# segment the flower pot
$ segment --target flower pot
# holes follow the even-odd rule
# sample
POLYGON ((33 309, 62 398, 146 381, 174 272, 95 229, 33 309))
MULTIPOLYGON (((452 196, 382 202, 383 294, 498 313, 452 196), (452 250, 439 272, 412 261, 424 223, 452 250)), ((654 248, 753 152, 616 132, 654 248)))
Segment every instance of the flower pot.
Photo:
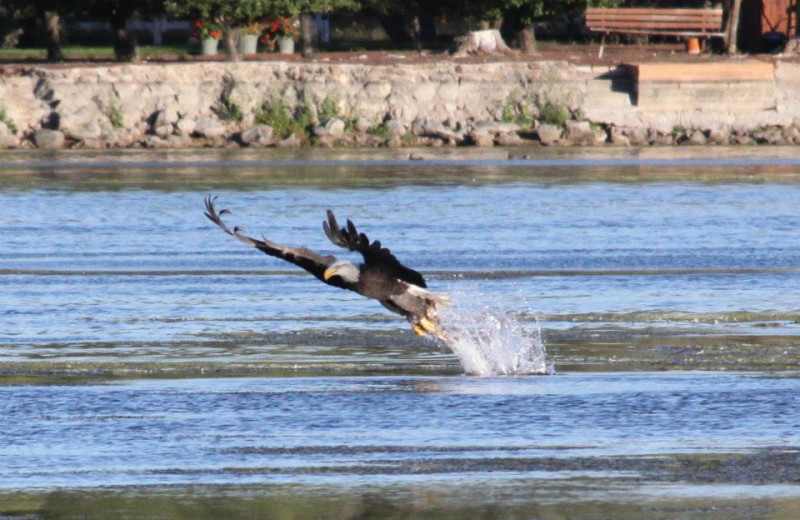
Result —
POLYGON ((294 54, 294 48, 295 44, 294 40, 290 37, 284 36, 278 37, 278 45, 279 53, 284 54, 294 54))
POLYGON ((694 37, 690 37, 686 42, 686 49, 688 54, 699 54, 701 51, 700 46, 699 39, 694 37))
POLYGON ((245 34, 240 37, 238 44, 238 49, 241 54, 255 54, 257 50, 258 35, 250 34, 245 34))
POLYGON ((218 44, 219 40, 211 38, 201 40, 202 50, 202 56, 213 56, 217 54, 218 44))

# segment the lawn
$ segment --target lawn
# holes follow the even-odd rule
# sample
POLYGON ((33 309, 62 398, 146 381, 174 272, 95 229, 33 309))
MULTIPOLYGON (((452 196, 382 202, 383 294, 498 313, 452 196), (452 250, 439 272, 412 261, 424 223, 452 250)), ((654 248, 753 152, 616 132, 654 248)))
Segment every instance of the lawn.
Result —
MULTIPOLYGON (((61 47, 66 59, 83 59, 114 60, 114 54, 112 46, 93 46, 72 45, 61 47)), ((0 61, 11 61, 44 60, 47 54, 45 48, 13 48, 11 49, 0 49, 0 61)), ((189 48, 185 45, 163 45, 161 46, 139 46, 140 56, 144 59, 156 57, 189 55, 189 48)))

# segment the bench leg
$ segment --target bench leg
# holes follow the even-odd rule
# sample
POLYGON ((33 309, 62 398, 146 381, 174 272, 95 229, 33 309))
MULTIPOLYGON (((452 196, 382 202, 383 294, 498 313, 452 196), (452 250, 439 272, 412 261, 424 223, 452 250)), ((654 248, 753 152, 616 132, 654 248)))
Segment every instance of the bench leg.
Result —
POLYGON ((607 33, 604 33, 601 38, 601 42, 597 58, 602 58, 604 51, 604 46, 607 33))

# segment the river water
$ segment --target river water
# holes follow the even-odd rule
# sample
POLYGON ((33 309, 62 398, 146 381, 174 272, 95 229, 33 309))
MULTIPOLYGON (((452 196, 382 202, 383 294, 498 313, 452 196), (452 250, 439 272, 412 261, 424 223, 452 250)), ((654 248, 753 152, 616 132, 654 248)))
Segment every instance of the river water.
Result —
POLYGON ((800 209, 800 155, 790 149, 748 150, 531 151, 531 159, 508 160, 504 151, 424 150, 425 160, 409 161, 406 152, 252 152, 4 153, 0 158, 0 202, 3 240, 0 255, 0 514, 104 517, 116 510, 135 517, 247 517, 270 510, 268 517, 407 518, 786 518, 800 517, 800 377, 800 209), (327 208, 348 219, 427 277, 429 288, 453 295, 448 324, 481 332, 456 351, 412 334, 405 321, 357 295, 325 286, 294 267, 250 249, 215 228, 201 213, 208 194, 252 235, 358 260, 328 242, 320 227, 327 208))

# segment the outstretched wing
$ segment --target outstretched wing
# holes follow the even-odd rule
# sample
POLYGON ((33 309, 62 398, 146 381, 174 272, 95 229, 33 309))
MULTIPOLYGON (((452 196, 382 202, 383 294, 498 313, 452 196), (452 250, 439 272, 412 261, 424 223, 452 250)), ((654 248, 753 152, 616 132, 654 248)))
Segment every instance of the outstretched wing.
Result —
POLYGON ((327 210, 327 221, 323 221, 323 228, 327 236, 335 245, 361 253, 365 261, 365 266, 379 267, 400 280, 423 288, 427 287, 424 278, 420 273, 401 264, 388 248, 381 247, 380 241, 370 242, 367 236, 363 233, 359 233, 352 221, 348 219, 346 227, 340 227, 332 211, 327 210))
POLYGON ((249 246, 257 248, 266 254, 294 264, 304 269, 312 274, 317 278, 327 284, 342 288, 351 288, 349 284, 340 278, 335 276, 325 280, 323 275, 326 269, 336 261, 336 257, 331 255, 323 256, 306 248, 294 248, 277 244, 268 240, 264 237, 260 240, 242 234, 243 229, 237 226, 232 229, 220 218, 225 214, 231 214, 231 210, 223 209, 217 212, 214 206, 215 198, 208 196, 205 200, 205 216, 213 222, 229 235, 233 236, 249 246))

